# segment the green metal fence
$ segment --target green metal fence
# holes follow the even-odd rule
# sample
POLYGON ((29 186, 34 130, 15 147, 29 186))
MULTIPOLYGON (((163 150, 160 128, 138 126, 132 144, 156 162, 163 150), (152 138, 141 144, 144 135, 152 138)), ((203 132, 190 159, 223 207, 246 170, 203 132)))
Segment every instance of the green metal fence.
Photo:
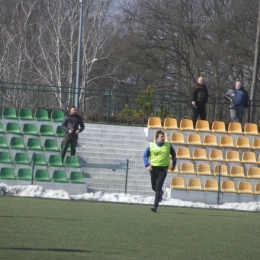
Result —
MULTIPOLYGON (((150 98, 150 93, 100 89, 82 89, 80 91, 80 104, 79 113, 82 115, 85 122, 90 122, 110 124, 131 125, 143 126, 147 125, 148 118, 152 116, 157 116, 163 119, 167 117, 175 117, 179 123, 182 118, 191 118, 191 109, 189 96, 170 94, 154 93, 150 98)), ((0 108, 7 107, 14 107, 18 110, 23 107, 31 108, 34 112, 38 108, 42 108, 46 109, 50 112, 57 109, 67 111, 70 106, 74 104, 75 91, 75 87, 65 87, 27 84, 23 84, 0 82, 0 108)), ((215 97, 211 97, 211 101, 207 105, 207 118, 210 123, 216 120, 224 121, 228 123, 230 119, 228 104, 224 98, 215 97)), ((250 107, 254 106, 254 111, 252 119, 252 123, 258 123, 260 115, 260 100, 250 100, 250 107)), ((249 122, 251 108, 245 109, 244 123, 249 122)))

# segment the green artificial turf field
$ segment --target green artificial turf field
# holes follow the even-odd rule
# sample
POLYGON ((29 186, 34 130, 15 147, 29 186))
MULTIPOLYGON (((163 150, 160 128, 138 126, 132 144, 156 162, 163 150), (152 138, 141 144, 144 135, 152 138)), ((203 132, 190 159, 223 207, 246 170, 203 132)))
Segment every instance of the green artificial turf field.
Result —
POLYGON ((139 205, 95 202, 85 201, 68 201, 48 199, 25 198, 5 196, 0 196, 0 259, 95 259, 215 259, 258 259, 260 252, 259 240, 260 234, 260 215, 255 212, 247 212, 171 207, 160 207, 158 213, 152 213, 149 205, 139 205))

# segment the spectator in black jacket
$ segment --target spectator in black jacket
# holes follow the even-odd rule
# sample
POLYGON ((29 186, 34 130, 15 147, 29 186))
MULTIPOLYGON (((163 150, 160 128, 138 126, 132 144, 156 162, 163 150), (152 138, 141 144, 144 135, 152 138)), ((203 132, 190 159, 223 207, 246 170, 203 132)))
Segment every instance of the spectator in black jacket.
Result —
POLYGON ((75 155, 76 151, 77 142, 79 133, 83 131, 85 127, 82 118, 78 115, 76 113, 76 109, 73 105, 70 109, 70 114, 65 116, 62 123, 62 127, 63 127, 65 131, 65 135, 63 141, 63 147, 61 151, 62 162, 63 161, 69 144, 71 144, 71 155, 75 155))
POLYGON ((233 122, 238 122, 242 124, 243 117, 245 108, 248 107, 249 97, 247 91, 243 88, 242 83, 243 82, 237 81, 236 80, 235 87, 228 90, 224 97, 229 100, 230 104, 229 106, 230 110, 230 115, 233 122))
POLYGON ((191 99, 192 117, 193 125, 194 129, 196 126, 196 122, 199 114, 201 120, 206 120, 206 105, 209 99, 209 96, 207 88, 204 83, 204 78, 200 76, 197 81, 197 83, 193 84, 191 87, 191 99))

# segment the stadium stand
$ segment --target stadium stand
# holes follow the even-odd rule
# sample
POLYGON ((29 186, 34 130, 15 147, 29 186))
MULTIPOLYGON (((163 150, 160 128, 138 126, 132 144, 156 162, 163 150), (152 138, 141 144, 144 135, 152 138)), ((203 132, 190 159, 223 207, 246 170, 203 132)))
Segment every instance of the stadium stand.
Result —
POLYGON ((206 180, 205 181, 204 186, 204 190, 207 191, 218 191, 218 184, 217 180, 213 179, 208 179, 206 180))
POLYGON ((209 128, 209 122, 206 120, 197 120, 195 130, 201 132, 211 132, 211 130, 209 128))
POLYGON ((253 194, 252 187, 250 182, 240 182, 239 181, 238 188, 237 192, 240 193, 249 194, 253 194))
POLYGON ((70 182, 73 183, 78 184, 76 183, 83 184, 85 183, 82 172, 72 171, 70 174, 70 182))
POLYGON ((260 134, 258 132, 258 126, 256 124, 250 123, 246 123, 244 129, 244 134, 251 135, 256 135, 260 134))
POLYGON ((187 130, 191 131, 189 130, 195 131, 194 127, 193 129, 193 124, 192 120, 188 119, 182 119, 180 123, 180 130, 187 130))
POLYGON ((181 164, 180 171, 178 171, 182 174, 196 174, 195 170, 194 169, 194 165, 193 163, 185 162, 181 164))
POLYGON ((35 124, 27 123, 26 122, 23 126, 22 133, 24 135, 38 135, 37 131, 36 126, 35 124))
POLYGON ((31 180, 32 178, 31 169, 25 168, 19 168, 18 170, 17 177, 18 175, 18 180, 31 180))
POLYGON ((53 110, 51 114, 51 121, 56 122, 62 122, 64 118, 64 112, 61 110, 53 110))
POLYGON ((221 121, 214 121, 212 125, 212 132, 225 133, 227 133, 225 126, 225 123, 221 121))
POLYGON ((217 140, 216 136, 212 135, 206 135, 204 136, 203 145, 206 146, 219 146, 217 142, 217 140))
POLYGON ((52 180, 49 177, 49 173, 47 169, 37 169, 35 173, 35 180, 38 181, 50 182, 52 180))
POLYGON ((203 190, 201 184, 201 180, 198 178, 190 178, 188 181, 187 185, 187 189, 190 190, 203 190))
POLYGON ((37 109, 35 113, 35 120, 40 121, 50 121, 48 114, 48 111, 44 109, 37 109))
POLYGON ((236 122, 230 122, 228 126, 228 132, 229 134, 233 133, 234 135, 234 133, 238 134, 242 134, 242 127, 240 123, 236 122))
POLYGON ((197 174, 200 175, 212 175, 211 171, 211 167, 210 164, 207 164, 202 163, 198 164, 197 170, 197 174))
POLYGON ((173 144, 186 144, 185 140, 184 142, 184 137, 183 133, 173 133, 171 134, 170 143, 173 144))
POLYGON ((8 122, 6 125, 6 133, 11 134, 21 134, 20 129, 19 123, 15 122, 8 122))
POLYGON ((5 136, 0 136, 0 148, 7 149, 10 147, 7 145, 7 140, 5 136))
POLYGON ((52 125, 49 125, 43 124, 40 126, 39 135, 44 136, 54 136, 55 134, 53 133, 53 129, 52 125))
POLYGON ((221 136, 220 141, 220 147, 228 147, 233 148, 234 146, 234 144, 232 136, 221 136))
POLYGON ((53 182, 69 183, 67 182, 69 182, 66 177, 66 172, 63 170, 54 170, 52 180, 53 178, 53 182))
POLYGON ((3 179, 8 179, 13 180, 15 179, 14 172, 13 168, 10 168, 4 167, 2 168, 1 169, 0 174, 0 178, 3 179))
POLYGON ((161 119, 158 117, 149 117, 148 122, 148 126, 146 127, 150 128, 161 129, 163 128, 161 123, 161 119))
POLYGON ((11 107, 4 107, 2 111, 2 118, 9 119, 17 119, 16 111, 15 108, 11 107))
POLYGON ((202 145, 201 138, 199 134, 189 134, 187 140, 187 144, 190 145, 202 145))
POLYGON ((177 125, 177 120, 174 118, 166 118, 164 121, 164 129, 171 130, 175 129, 179 129, 177 125))
POLYGON ((174 177, 171 179, 170 188, 173 189, 186 189, 185 185, 184 184, 184 179, 181 177, 174 177))
POLYGON ((18 113, 18 119, 23 120, 34 120, 33 116, 32 115, 32 110, 28 108, 20 108, 19 112, 18 113))
POLYGON ((249 140, 249 138, 245 137, 238 137, 236 141, 236 148, 251 148, 249 140))

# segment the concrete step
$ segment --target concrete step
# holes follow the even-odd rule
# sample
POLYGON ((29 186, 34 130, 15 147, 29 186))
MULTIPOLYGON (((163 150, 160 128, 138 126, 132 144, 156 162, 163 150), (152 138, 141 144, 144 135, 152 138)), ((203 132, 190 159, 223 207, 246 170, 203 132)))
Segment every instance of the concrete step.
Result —
POLYGON ((134 132, 144 132, 146 128, 146 127, 127 126, 117 125, 112 125, 100 124, 96 124, 84 123, 85 127, 84 131, 87 131, 89 129, 106 129, 111 130, 111 129, 119 131, 126 131, 126 130, 134 132))
POLYGON ((122 130, 114 129, 90 128, 86 129, 86 127, 82 132, 81 134, 90 134, 94 133, 99 134, 106 134, 115 133, 119 135, 132 136, 144 136, 145 138, 145 133, 143 129, 140 131, 124 130, 123 128, 122 130))
POLYGON ((124 149, 128 149, 141 150, 144 152, 146 148, 147 148, 149 144, 146 142, 145 142, 139 143, 141 142, 134 143, 131 141, 132 142, 127 142, 123 144, 121 143, 123 142, 118 142, 114 140, 106 140, 108 141, 107 143, 97 142, 96 142, 92 140, 91 142, 80 142, 80 144, 78 144, 78 147, 85 148, 99 148, 124 149))
POLYGON ((79 143, 82 139, 83 142, 86 141, 94 139, 102 139, 102 138, 118 141, 120 140, 125 141, 136 141, 141 140, 146 141, 146 137, 142 136, 141 137, 137 135, 128 136, 126 135, 120 135, 114 132, 113 134, 111 133, 107 134, 89 133, 84 134, 80 134, 79 139, 79 143))
POLYGON ((113 161, 125 161, 128 159, 129 161, 142 162, 142 155, 137 156, 131 155, 126 155, 116 154, 118 155, 112 154, 93 153, 90 153, 80 152, 76 154, 81 157, 82 157, 81 163, 82 161, 82 167, 87 166, 84 164, 88 162, 92 162, 96 161, 101 158, 112 162, 113 161))
POLYGON ((89 143, 108 145, 108 146, 112 144, 125 145, 134 144, 139 145, 143 147, 145 147, 149 146, 149 142, 143 139, 139 139, 137 138, 133 143, 133 140, 121 139, 120 140, 116 139, 100 138, 94 138, 88 139, 90 138, 82 137, 80 135, 78 142, 79 145, 85 145, 89 143))
POLYGON ((144 150, 134 149, 119 149, 106 147, 100 148, 96 147, 91 149, 90 147, 77 147, 77 151, 80 152, 82 152, 86 154, 105 154, 103 153, 117 155, 123 154, 128 155, 133 155, 142 156, 144 152, 144 150))

